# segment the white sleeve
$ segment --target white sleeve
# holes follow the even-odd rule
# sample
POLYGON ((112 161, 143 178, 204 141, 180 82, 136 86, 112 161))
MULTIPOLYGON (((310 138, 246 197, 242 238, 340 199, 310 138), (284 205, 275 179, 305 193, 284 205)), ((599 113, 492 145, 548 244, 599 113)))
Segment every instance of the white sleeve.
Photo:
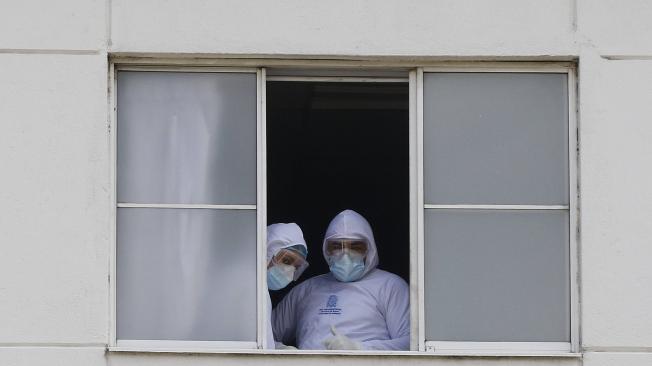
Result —
POLYGON ((387 340, 375 340, 362 342, 363 349, 380 350, 410 350, 410 317, 409 294, 409 287, 405 281, 397 276, 392 280, 387 281, 387 288, 381 292, 381 296, 382 306, 385 311, 385 318, 388 331, 391 339, 387 340))
POLYGON ((296 326, 297 301, 300 297, 299 293, 302 286, 297 286, 288 293, 276 307, 272 313, 272 325, 274 337, 275 340, 284 344, 291 344, 295 342, 296 326))
POLYGON ((267 333, 266 337, 267 341, 266 349, 275 349, 275 344, 272 326, 272 306, 271 299, 269 295, 269 293, 267 293, 267 333))

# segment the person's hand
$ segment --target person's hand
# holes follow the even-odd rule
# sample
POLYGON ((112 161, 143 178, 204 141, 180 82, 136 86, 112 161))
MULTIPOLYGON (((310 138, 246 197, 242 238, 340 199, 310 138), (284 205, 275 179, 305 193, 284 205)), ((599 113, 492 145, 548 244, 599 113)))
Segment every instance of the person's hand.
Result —
POLYGON ((293 346, 289 345, 286 345, 282 343, 278 342, 276 344, 276 349, 291 350, 297 350, 297 348, 293 346))
POLYGON ((323 341, 324 346, 329 350, 360 350, 363 348, 359 342, 354 341, 348 337, 339 333, 334 326, 331 325, 330 330, 333 335, 333 337, 328 338, 323 341))

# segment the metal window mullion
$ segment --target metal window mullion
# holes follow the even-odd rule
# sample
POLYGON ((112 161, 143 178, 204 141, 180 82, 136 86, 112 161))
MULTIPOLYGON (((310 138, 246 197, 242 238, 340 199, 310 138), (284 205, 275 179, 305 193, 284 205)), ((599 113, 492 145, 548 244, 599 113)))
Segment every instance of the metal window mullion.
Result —
POLYGON ((448 209, 471 210, 569 210, 569 205, 492 205, 457 204, 448 204, 444 205, 440 204, 424 204, 424 209, 437 209, 444 210, 448 209))
POLYGON ((409 181, 410 187, 409 192, 410 212, 409 216, 410 234, 410 280, 409 284, 410 290, 410 350, 415 351, 419 350, 419 310, 421 306, 419 302, 419 277, 418 273, 419 264, 418 233, 418 227, 417 223, 420 207, 417 200, 418 192, 417 143, 417 105, 416 96, 417 92, 416 79, 416 70, 409 71, 409 181))
POLYGON ((416 197, 418 210, 417 211, 417 233, 418 263, 418 346, 418 351, 425 352, 425 340, 425 273, 424 269, 425 263, 425 241, 424 237, 425 233, 424 216, 424 130, 424 115, 423 117, 424 97, 423 68, 418 68, 416 72, 416 135, 416 172, 417 188, 416 197))
POLYGON ((375 82, 392 83, 405 83, 409 82, 409 78, 391 77, 367 77, 345 76, 268 76, 265 81, 279 81, 302 82, 344 82, 371 83, 375 82))
POLYGON ((109 229, 110 233, 109 272, 109 346, 116 346, 117 342, 117 324, 116 275, 117 269, 116 265, 117 251, 117 83, 116 66, 112 61, 109 66, 109 77, 108 81, 109 89, 109 109, 108 113, 109 123, 109 155, 111 159, 109 172, 111 185, 110 194, 111 209, 110 225, 109 229))
POLYGON ((227 210, 254 210, 258 207, 255 205, 225 205, 203 204, 163 204, 141 203, 117 203, 117 208, 146 208, 169 209, 204 209, 227 210))
POLYGON ((580 352, 580 328, 579 285, 580 276, 578 258, 580 235, 578 221, 579 209, 578 190, 579 192, 578 167, 578 140, 576 100, 576 77, 574 69, 570 68, 568 72, 567 86, 568 90, 568 139, 569 149, 568 153, 569 165, 569 242, 569 260, 570 302, 570 338, 571 352, 580 352))
POLYGON ((571 352, 571 346, 569 342, 487 342, 462 341, 426 341, 427 351, 441 354, 452 355, 467 355, 473 353, 484 353, 488 354, 505 353, 540 354, 545 354, 566 353, 571 352))
POLYGON ((118 71, 127 71, 150 72, 170 72, 193 73, 254 73, 258 70, 256 68, 238 67, 229 67, 193 66, 192 67, 186 66, 163 65, 157 66, 124 65, 117 66, 118 71))
POLYGON ((257 267, 257 343, 259 348, 268 348, 267 341, 267 330, 266 321, 268 317, 267 310, 267 302, 266 261, 266 201, 267 203, 266 179, 266 72, 265 68, 259 68, 257 73, 257 172, 257 267))
POLYGON ((118 340, 116 347, 124 351, 130 351, 139 352, 144 350, 156 352, 189 352, 216 349, 255 349, 257 345, 256 342, 236 341, 199 341, 169 340, 118 340))
POLYGON ((454 66, 450 65, 430 66, 424 68, 424 72, 441 73, 557 73, 564 74, 568 73, 571 66, 566 64, 561 65, 557 63, 544 64, 520 63, 511 63, 508 65, 504 63, 485 63, 481 64, 462 64, 454 66))

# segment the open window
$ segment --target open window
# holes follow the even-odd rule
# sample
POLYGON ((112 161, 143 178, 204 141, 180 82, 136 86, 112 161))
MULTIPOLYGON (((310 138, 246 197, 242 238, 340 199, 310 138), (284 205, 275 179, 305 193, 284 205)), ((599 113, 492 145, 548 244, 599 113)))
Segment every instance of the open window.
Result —
MULTIPOLYGON (((401 276, 410 285, 411 350, 443 354, 502 353, 520 354, 565 353, 577 350, 576 242, 577 238, 576 143, 574 76, 572 65, 530 65, 507 69, 499 64, 485 69, 476 65, 402 69, 332 69, 308 68, 266 69, 120 67, 116 73, 113 97, 117 113, 112 119, 115 236, 111 278, 113 306, 111 347, 126 350, 175 350, 252 349, 266 346, 265 227, 274 222, 297 222, 309 246, 310 265, 301 280, 329 271, 320 251, 325 230, 333 216, 344 209, 355 209, 371 222, 380 255, 380 268, 401 276)), ((291 289, 272 293, 274 304, 291 289)))
MULTIPOLYGON (((409 218, 409 87, 406 71, 405 78, 398 78, 391 82, 340 78, 294 78, 270 77, 266 87, 267 135, 267 223, 296 222, 302 228, 309 250, 310 266, 299 281, 330 271, 322 255, 322 245, 327 225, 336 214, 346 209, 352 209, 361 214, 369 221, 373 229, 380 260, 380 268, 398 275, 409 283, 410 241, 409 218)), ((298 282, 294 282, 282 291, 270 291, 274 305, 298 282)))

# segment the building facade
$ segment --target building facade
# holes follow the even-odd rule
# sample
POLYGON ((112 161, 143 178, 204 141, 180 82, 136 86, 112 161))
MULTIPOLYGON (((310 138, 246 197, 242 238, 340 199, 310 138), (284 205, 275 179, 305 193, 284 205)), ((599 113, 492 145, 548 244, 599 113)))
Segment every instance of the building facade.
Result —
MULTIPOLYGON (((0 144, 3 178, 0 217, 0 365, 142 365, 154 362, 167 365, 252 364, 271 365, 326 364, 545 365, 652 365, 652 225, 652 170, 648 167, 652 161, 652 4, 642 0, 469 1, 237 1, 69 0, 62 3, 5 1, 0 12, 0 103, 3 123, 0 144), (442 71, 554 72, 568 75, 570 202, 563 206, 571 212, 570 273, 570 349, 552 352, 537 348, 492 350, 473 348, 455 352, 429 352, 416 324, 423 321, 422 309, 412 308, 413 340, 410 352, 306 352, 224 348, 121 346, 116 338, 115 280, 116 170, 116 73, 120 70, 243 70, 257 75, 259 94, 268 70, 306 70, 311 76, 330 75, 366 78, 403 71, 411 86, 411 118, 415 139, 422 139, 416 128, 422 124, 424 73, 442 71)), ((416 266, 421 257, 414 253, 411 279, 423 278, 416 266)), ((421 304, 418 284, 413 281, 412 299, 421 304)), ((414 229, 414 251, 419 250, 419 227, 414 229)), ((264 214, 258 213, 258 227, 264 227, 264 214)), ((427 203, 414 192, 417 205, 427 203)), ((420 209, 413 209, 416 224, 420 209)), ((420 156, 415 143, 414 158, 420 156)))

